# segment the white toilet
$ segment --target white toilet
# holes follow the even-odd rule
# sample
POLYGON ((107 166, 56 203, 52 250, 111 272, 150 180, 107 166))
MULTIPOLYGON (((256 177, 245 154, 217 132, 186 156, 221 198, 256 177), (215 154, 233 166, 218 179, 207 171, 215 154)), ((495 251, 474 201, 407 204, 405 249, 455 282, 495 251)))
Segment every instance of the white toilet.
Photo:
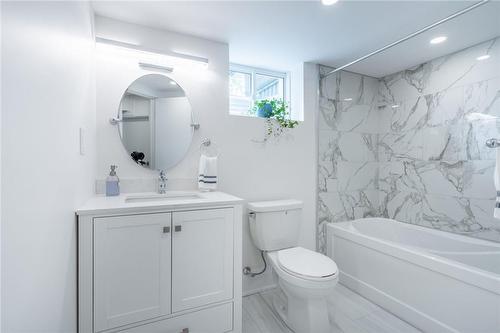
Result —
POLYGON ((278 277, 279 285, 286 296, 285 304, 281 304, 276 298, 273 303, 275 309, 289 327, 296 333, 331 333, 331 328, 328 314, 327 299, 331 295, 338 281, 338 270, 335 262, 328 257, 316 252, 297 246, 301 218, 302 202, 297 200, 281 200, 249 203, 249 224, 252 238, 256 247, 267 253, 267 257, 278 277))

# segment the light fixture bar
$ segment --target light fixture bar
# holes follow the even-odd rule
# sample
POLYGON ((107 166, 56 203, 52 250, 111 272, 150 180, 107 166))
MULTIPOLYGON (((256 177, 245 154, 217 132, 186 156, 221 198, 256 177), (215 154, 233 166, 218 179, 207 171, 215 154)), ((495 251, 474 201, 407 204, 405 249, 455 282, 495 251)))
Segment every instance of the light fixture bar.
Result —
POLYGON ((100 37, 96 37, 95 39, 97 43, 99 43, 111 45, 139 51, 158 54, 173 57, 179 58, 196 62, 206 65, 208 65, 208 59, 203 57, 195 56, 171 51, 157 50, 143 47, 139 45, 108 39, 100 37))
POLYGON ((163 66, 152 64, 141 62, 138 63, 141 68, 148 69, 148 68, 151 69, 160 70, 168 73, 172 73, 174 69, 171 67, 163 66))
POLYGON ((419 30, 404 37, 381 48, 367 54, 357 59, 339 67, 332 70, 321 76, 323 78, 327 77, 343 69, 366 59, 372 56, 382 52, 405 41, 423 33, 435 27, 452 19, 462 15, 472 10, 489 2, 491 0, 483 0, 476 3, 445 18, 438 21, 419 30))

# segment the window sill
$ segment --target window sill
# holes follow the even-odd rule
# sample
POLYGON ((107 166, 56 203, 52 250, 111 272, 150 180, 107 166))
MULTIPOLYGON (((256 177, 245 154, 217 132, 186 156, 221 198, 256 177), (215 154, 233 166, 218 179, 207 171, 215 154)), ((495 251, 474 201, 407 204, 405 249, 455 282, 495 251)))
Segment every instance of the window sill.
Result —
MULTIPOLYGON (((265 120, 269 118, 260 117, 256 115, 244 114, 233 113, 229 113, 229 116, 239 117, 246 118, 260 119, 265 120)), ((304 122, 304 120, 292 119, 290 120, 298 121, 300 123, 304 122)))

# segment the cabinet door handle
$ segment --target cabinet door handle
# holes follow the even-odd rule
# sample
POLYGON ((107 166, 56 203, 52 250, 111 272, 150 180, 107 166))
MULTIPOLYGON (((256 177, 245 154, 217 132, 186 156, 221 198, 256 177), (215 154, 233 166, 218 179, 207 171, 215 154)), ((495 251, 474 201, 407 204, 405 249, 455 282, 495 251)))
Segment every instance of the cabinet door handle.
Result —
POLYGON ((182 231, 182 226, 180 225, 176 225, 174 228, 175 232, 179 232, 182 231))
POLYGON ((164 226, 163 229, 163 233, 170 233, 170 227, 168 226, 164 226))

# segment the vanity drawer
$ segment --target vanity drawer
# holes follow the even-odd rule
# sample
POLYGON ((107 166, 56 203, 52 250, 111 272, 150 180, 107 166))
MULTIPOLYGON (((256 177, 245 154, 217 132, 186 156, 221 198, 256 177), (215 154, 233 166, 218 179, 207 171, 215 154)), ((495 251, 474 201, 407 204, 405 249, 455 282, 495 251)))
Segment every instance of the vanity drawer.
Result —
POLYGON ((233 331, 233 303, 229 303, 220 305, 164 320, 136 327, 121 331, 118 333, 221 333, 233 331))

